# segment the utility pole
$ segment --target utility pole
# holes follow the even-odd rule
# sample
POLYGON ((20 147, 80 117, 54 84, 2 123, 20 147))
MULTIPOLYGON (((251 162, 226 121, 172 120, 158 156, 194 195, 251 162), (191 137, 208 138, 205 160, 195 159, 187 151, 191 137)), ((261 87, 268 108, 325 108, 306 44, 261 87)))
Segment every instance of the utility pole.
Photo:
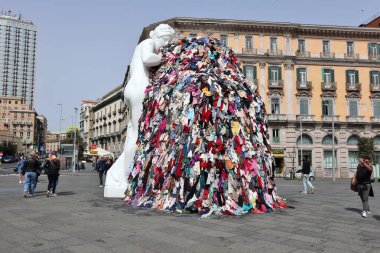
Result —
POLYGON ((335 182, 335 133, 334 120, 335 116, 334 111, 334 104, 335 100, 333 97, 332 104, 332 168, 333 178, 333 182, 335 182))
POLYGON ((74 109, 75 111, 74 129, 74 142, 73 157, 73 161, 74 165, 73 168, 73 172, 75 172, 76 160, 76 133, 77 129, 76 126, 77 114, 78 108, 75 107, 74 109))
POLYGON ((61 157, 62 153, 61 155, 61 131, 62 115, 62 105, 61 103, 56 105, 60 106, 60 116, 59 121, 60 125, 59 134, 59 144, 58 149, 59 153, 59 157, 61 157))

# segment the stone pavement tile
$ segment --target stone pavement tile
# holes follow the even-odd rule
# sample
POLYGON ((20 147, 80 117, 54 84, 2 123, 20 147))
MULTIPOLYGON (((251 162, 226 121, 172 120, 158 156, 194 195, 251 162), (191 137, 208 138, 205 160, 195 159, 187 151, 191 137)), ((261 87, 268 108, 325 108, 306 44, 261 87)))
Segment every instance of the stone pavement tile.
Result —
POLYGON ((58 231, 52 231, 50 232, 46 232, 35 234, 39 237, 46 240, 53 240, 60 239, 68 237, 70 237, 69 235, 58 231))
POLYGON ((262 229, 258 231, 259 233, 271 236, 282 237, 288 237, 292 235, 292 233, 286 232, 281 231, 273 229, 262 229))
POLYGON ((155 252, 132 244, 124 244, 122 245, 121 245, 111 248, 112 252, 117 253, 151 253, 155 252))
POLYGON ((36 226, 40 226, 40 224, 31 220, 23 219, 22 221, 20 218, 20 220, 9 222, 13 225, 21 229, 31 228, 32 227, 36 226))
POLYGON ((318 251, 314 251, 305 249, 300 249, 296 250, 290 253, 318 253, 318 251))
POLYGON ((287 239, 281 241, 281 244, 297 248, 297 249, 304 250, 318 251, 324 248, 325 246, 322 245, 317 243, 313 243, 302 241, 291 239, 287 238, 287 239))
MULTIPOLYGON (((318 250, 318 252, 325 253, 354 253, 354 251, 349 251, 336 248, 332 247, 327 247, 325 248, 324 248, 320 250, 318 250)), ((357 253, 356 251, 355 253, 357 253)))
POLYGON ((66 249, 59 247, 55 248, 49 249, 37 251, 32 251, 32 253, 71 253, 73 252, 66 249))
POLYGON ((224 232, 212 229, 209 229, 211 230, 201 232, 201 234, 212 237, 217 237, 222 238, 222 237, 226 238, 235 236, 235 234, 233 233, 224 232))
POLYGON ((337 241, 333 240, 335 241, 328 241, 321 244, 326 245, 324 246, 335 248, 352 252, 370 252, 370 248, 363 245, 359 245, 356 243, 352 243, 351 241, 341 242, 337 241))
POLYGON ((325 231, 325 229, 318 226, 319 227, 311 226, 313 227, 305 226, 301 226, 303 227, 299 227, 304 231, 308 231, 317 233, 321 233, 321 232, 325 231))
POLYGON ((71 246, 66 249, 74 253, 103 253, 108 252, 108 250, 104 248, 100 247, 96 245, 90 244, 81 244, 83 245, 71 246))
POLYGON ((293 234, 293 235, 287 237, 291 239, 292 239, 306 242, 311 243, 317 244, 323 242, 323 240, 321 240, 321 239, 310 236, 306 236, 297 234, 293 234))
POLYGON ((285 245, 281 243, 277 243, 273 240, 274 241, 270 241, 258 240, 245 245, 242 245, 243 248, 251 249, 251 252, 270 253, 287 253, 296 250, 296 248, 294 247, 285 245))

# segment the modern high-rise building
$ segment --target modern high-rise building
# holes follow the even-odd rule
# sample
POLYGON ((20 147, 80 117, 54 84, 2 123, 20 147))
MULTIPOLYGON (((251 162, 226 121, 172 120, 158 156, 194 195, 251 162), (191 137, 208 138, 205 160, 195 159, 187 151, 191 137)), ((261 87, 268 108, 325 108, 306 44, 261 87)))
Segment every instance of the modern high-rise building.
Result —
POLYGON ((37 29, 33 22, 23 19, 21 15, 14 15, 9 11, 0 13, 0 95, 10 97, 20 97, 23 104, 27 104, 33 107, 34 101, 35 68, 36 46, 36 31, 37 29))

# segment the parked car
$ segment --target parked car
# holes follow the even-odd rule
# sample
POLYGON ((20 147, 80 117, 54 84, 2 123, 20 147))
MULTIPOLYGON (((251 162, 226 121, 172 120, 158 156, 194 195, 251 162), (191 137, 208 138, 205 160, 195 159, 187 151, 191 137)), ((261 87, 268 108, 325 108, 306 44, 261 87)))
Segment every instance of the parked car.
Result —
POLYGON ((6 156, 3 158, 3 162, 6 163, 10 163, 15 162, 15 160, 13 156, 6 156))
MULTIPOLYGON (((315 175, 313 170, 311 169, 309 176, 310 181, 313 181, 315 179, 315 175)), ((296 171, 295 176, 295 178, 300 179, 302 179, 302 174, 301 172, 297 173, 296 171)))

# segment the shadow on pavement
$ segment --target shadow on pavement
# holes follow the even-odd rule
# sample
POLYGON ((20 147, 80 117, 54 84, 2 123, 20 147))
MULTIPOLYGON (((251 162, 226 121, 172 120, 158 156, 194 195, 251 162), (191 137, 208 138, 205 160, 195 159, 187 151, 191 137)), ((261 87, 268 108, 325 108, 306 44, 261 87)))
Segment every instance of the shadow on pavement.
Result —
POLYGON ((67 195, 73 195, 77 194, 73 191, 67 191, 63 192, 59 192, 56 194, 64 196, 67 195))
POLYGON ((373 215, 373 219, 374 218, 379 221, 380 221, 380 215, 373 215))
POLYGON ((353 212, 360 213, 363 211, 357 208, 344 208, 347 210, 353 212))

